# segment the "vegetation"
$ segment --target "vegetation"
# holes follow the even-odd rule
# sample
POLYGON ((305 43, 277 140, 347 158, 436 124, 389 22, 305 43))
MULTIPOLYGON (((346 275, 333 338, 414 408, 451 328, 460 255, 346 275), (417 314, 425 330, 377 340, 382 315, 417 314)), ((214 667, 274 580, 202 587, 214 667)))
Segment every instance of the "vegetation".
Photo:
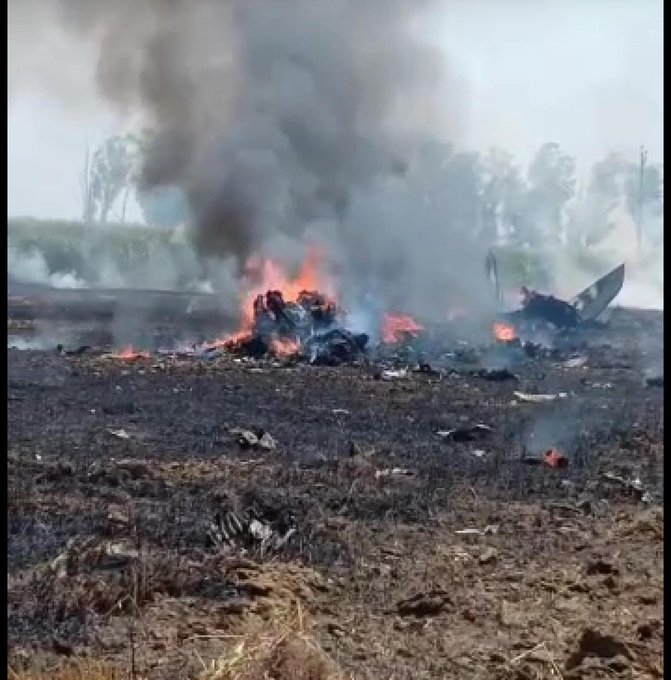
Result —
MULTIPOLYGON (((648 243, 661 243, 663 216, 663 165, 649 163, 645 154, 637 163, 613 153, 595 164, 581 186, 576 179, 576 162, 555 143, 542 144, 525 171, 505 150, 493 149, 484 155, 457 151, 451 146, 432 142, 424 144, 403 172, 444 219, 451 232, 469 234, 485 244, 498 244, 501 275, 506 282, 544 287, 553 284, 548 265, 560 256, 575 268, 598 274, 613 261, 601 261, 597 250, 614 228, 618 210, 644 226, 648 243)), ((164 187, 148 193, 136 192, 147 223, 159 226, 125 225, 124 203, 138 183, 140 159, 148 138, 146 133, 141 137, 112 137, 93 154, 85 169, 83 221, 75 222, 10 219, 8 225, 9 246, 22 252, 39 251, 50 273, 70 273, 86 280, 100 280, 89 276, 103 260, 122 276, 139 268, 154 256, 194 262, 188 243, 175 237, 175 226, 185 222, 188 211, 183 193, 175 187, 164 187), (120 214, 111 208, 121 200, 120 222, 108 224, 108 217, 120 214)))
MULTIPOLYGON (((119 272, 136 269, 158 253, 168 251, 179 261, 181 251, 186 251, 189 247, 185 242, 175 238, 174 229, 150 228, 140 225, 122 225, 118 224, 100 225, 94 229, 88 228, 79 222, 20 218, 8 220, 8 246, 26 254, 36 250, 44 257, 50 272, 70 272, 80 278, 87 278, 87 257, 95 261, 96 255, 104 254, 108 261, 113 262, 119 272)), ((543 288, 551 285, 552 275, 548 268, 548 259, 540 248, 531 249, 511 244, 497 249, 501 276, 511 285, 530 285, 543 288)), ((579 250, 566 252, 578 268, 598 273, 611 263, 602 261, 594 252, 579 250)))

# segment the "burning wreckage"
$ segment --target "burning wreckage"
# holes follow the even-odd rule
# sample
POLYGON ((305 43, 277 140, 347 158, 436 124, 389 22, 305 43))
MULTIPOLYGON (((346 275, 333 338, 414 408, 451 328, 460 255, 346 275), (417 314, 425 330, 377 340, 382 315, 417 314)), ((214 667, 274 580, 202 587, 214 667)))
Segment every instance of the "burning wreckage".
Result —
POLYGON ((364 351, 369 339, 365 333, 355 334, 345 329, 339 322, 340 314, 335 301, 316 291, 300 291, 295 301, 286 300, 281 290, 269 290, 264 294, 258 294, 253 301, 252 325, 249 332, 221 343, 226 350, 255 357, 260 357, 270 353, 280 356, 298 356, 306 358, 310 363, 323 364, 332 364, 355 359, 364 351))
MULTIPOLYGON (((333 288, 322 274, 318 254, 311 251, 296 278, 289 277, 276 262, 266 260, 250 263, 248 274, 257 279, 243 297, 241 309, 242 327, 236 332, 211 342, 202 342, 180 350, 158 349, 158 354, 176 354, 211 360, 224 354, 259 359, 265 357, 288 358, 318 365, 335 365, 372 358, 389 359, 410 353, 421 364, 437 351, 443 357, 446 336, 439 332, 441 340, 436 342, 425 328, 408 314, 386 314, 380 321, 381 342, 373 346, 367 333, 357 333, 348 328, 346 310, 341 307, 333 288)), ((624 279, 623 263, 568 301, 522 287, 522 308, 499 314, 492 324, 492 336, 498 345, 524 348, 526 355, 555 344, 562 338, 570 340, 580 330, 603 326, 597 319, 620 292, 624 279)), ((486 259, 486 270, 498 302, 502 303, 502 290, 495 256, 491 252, 486 259)), ((114 356, 126 360, 150 358, 152 354, 129 347, 114 356)), ((84 346, 69 351, 59 344, 58 351, 64 355, 80 354, 91 348, 84 346)), ((461 342, 454 356, 477 351, 472 346, 465 348, 461 342)))
MULTIPOLYGON (((521 290, 522 296, 522 305, 520 309, 502 314, 500 319, 494 323, 494 336, 500 341, 516 341, 522 336, 531 335, 540 328, 568 332, 597 325, 599 317, 620 292, 624 281, 625 265, 621 264, 576 295, 568 302, 551 295, 543 294, 523 286, 521 290)), ((488 273, 495 287, 499 300, 500 288, 495 258, 490 254, 487 263, 488 273)))
MULTIPOLYGON (((210 350, 223 349, 229 352, 258 358, 267 355, 299 357, 316 364, 336 364, 360 358, 366 351, 369 340, 368 334, 351 332, 345 326, 346 314, 338 306, 334 299, 316 290, 300 290, 295 300, 287 300, 281 290, 268 290, 256 295, 253 301, 251 318, 247 330, 210 346, 210 350)), ((572 331, 598 323, 597 319, 622 289, 624 277, 623 263, 568 301, 522 287, 522 308, 504 314, 492 325, 495 339, 505 342, 519 342, 521 337, 532 334, 540 327, 560 332, 572 331)), ((383 344, 394 344, 404 338, 416 338, 424 328, 408 315, 385 315, 382 326, 383 344)), ((501 288, 494 256, 489 255, 487 264, 499 301, 501 288)))

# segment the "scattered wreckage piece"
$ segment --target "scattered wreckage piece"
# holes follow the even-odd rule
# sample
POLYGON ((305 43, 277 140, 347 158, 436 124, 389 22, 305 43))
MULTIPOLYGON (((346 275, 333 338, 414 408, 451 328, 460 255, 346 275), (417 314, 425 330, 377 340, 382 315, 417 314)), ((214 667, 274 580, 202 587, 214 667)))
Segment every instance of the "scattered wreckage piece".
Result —
POLYGON ((623 286, 625 270, 625 265, 623 263, 571 299, 568 303, 580 313, 580 317, 583 322, 596 320, 606 308, 619 293, 623 286))
POLYGON ((444 439, 459 442, 465 442, 472 441, 480 437, 489 435, 493 432, 493 428, 485 424, 479 423, 474 425, 459 427, 448 430, 436 432, 436 435, 444 439))
POLYGON ((380 379, 388 381, 405 378, 408 374, 408 368, 396 369, 398 370, 390 369, 381 371, 380 375, 380 379))
POLYGON ((111 435, 117 438, 126 440, 131 438, 131 436, 126 430, 122 428, 118 429, 111 428, 107 428, 106 431, 111 435))
POLYGON ((552 295, 543 294, 522 286, 522 308, 502 315, 504 320, 516 326, 521 325, 525 322, 544 322, 549 323, 559 329, 573 330, 595 321, 619 293, 624 281, 624 264, 621 264, 567 302, 552 295))
POLYGON ((585 367, 589 359, 585 356, 580 355, 580 356, 571 357, 562 363, 562 367, 570 369, 581 368, 585 367))
POLYGON ((518 391, 514 391, 513 394, 520 401, 532 403, 544 403, 553 402, 560 399, 564 399, 568 397, 568 393, 564 392, 561 392, 553 394, 531 394, 518 391))
POLYGON ((58 344, 56 349, 58 353, 62 356, 80 356, 92 349, 90 345, 82 345, 73 350, 69 350, 65 348, 62 344, 58 344))
POLYGON ((286 545, 297 530, 293 522, 272 522, 259 507, 253 505, 243 512, 230 511, 216 514, 214 520, 208 527, 207 534, 213 545, 220 550, 247 552, 256 549, 263 553, 278 551, 286 545))
POLYGON ((228 433, 235 437, 238 444, 244 448, 254 448, 268 451, 276 449, 277 443, 269 433, 264 431, 254 432, 250 430, 241 428, 231 428, 228 433))
POLYGON ((375 470, 375 477, 376 479, 392 477, 397 476, 406 476, 408 477, 413 476, 417 473, 409 469, 396 467, 394 468, 375 470))
POLYGON ((521 458, 521 462, 528 465, 544 466, 556 469, 567 467, 569 463, 568 457, 554 449, 548 449, 541 457, 533 456, 525 456, 521 458))
POLYGON ((482 368, 469 372, 474 377, 482 378, 487 380, 496 382, 513 381, 518 381, 519 377, 507 368, 482 368))
POLYGON ((344 362, 355 360, 363 354, 369 339, 367 333, 355 334, 341 328, 335 328, 325 332, 313 334, 306 339, 301 353, 308 358, 309 363, 317 365, 337 365, 344 362))
POLYGON ((611 472, 605 472, 601 475, 603 479, 609 482, 617 485, 621 488, 628 494, 634 497, 641 502, 645 503, 649 503, 653 500, 651 494, 647 491, 639 478, 627 479, 621 476, 611 472))
POLYGON ((578 328, 582 320, 578 311, 568 303, 551 295, 547 295, 522 287, 523 302, 521 311, 524 318, 530 320, 546 321, 559 328, 570 329, 578 328))
POLYGON ((499 524, 493 524, 491 525, 486 525, 484 529, 472 528, 467 528, 463 529, 455 530, 455 534, 460 535, 478 535, 482 536, 493 535, 497 534, 499 530, 499 524))

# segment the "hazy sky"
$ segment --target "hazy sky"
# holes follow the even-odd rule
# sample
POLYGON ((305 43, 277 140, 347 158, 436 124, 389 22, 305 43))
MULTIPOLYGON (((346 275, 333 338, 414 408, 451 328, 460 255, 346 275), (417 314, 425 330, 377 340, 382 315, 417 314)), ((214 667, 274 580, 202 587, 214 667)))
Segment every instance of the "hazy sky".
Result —
MULTIPOLYGON (((662 0, 451 0, 432 14, 426 33, 444 51, 453 77, 454 90, 443 95, 458 98, 457 146, 482 149, 498 144, 525 161, 543 141, 556 141, 585 165, 610 149, 636 156, 640 143, 649 147, 651 161, 662 161, 663 76, 662 0)), ((79 182, 87 142, 93 146, 128 123, 113 115, 96 95, 93 80, 95 53, 91 47, 75 41, 58 30, 50 0, 15 0, 24 6, 40 7, 41 26, 35 25, 35 14, 9 9, 8 214, 76 218, 82 213, 79 182)))

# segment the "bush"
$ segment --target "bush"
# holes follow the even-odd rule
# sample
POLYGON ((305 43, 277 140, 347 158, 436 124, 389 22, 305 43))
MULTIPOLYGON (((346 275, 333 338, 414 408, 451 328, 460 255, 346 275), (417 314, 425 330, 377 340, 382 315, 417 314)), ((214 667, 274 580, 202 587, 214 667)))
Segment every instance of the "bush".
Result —
POLYGON ((160 250, 172 252, 179 257, 179 250, 186 250, 186 246, 171 241, 174 231, 169 229, 150 228, 139 225, 127 225, 113 224, 88 227, 82 223, 58 220, 39 220, 28 218, 8 219, 8 247, 23 253, 39 252, 45 260, 50 273, 61 273, 72 272, 79 278, 86 280, 95 280, 97 267, 103 261, 111 264, 122 276, 138 269, 160 250))

